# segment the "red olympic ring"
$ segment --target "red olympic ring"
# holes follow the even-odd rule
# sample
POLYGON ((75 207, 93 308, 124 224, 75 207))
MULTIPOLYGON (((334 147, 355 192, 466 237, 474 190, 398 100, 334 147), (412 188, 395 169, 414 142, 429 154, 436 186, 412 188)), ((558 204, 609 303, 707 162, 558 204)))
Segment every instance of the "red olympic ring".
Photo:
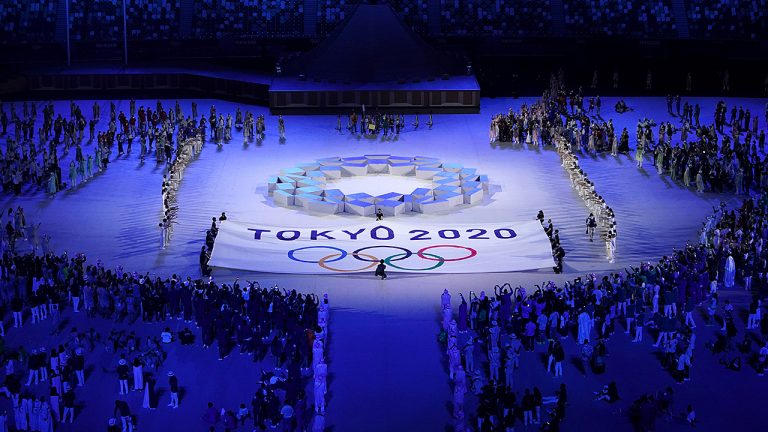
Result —
POLYGON ((438 261, 441 259, 429 258, 423 253, 433 248, 444 247, 456 248, 465 249, 471 253, 467 256, 459 258, 440 258, 443 260, 448 262, 465 260, 473 257, 477 255, 477 251, 475 249, 468 247, 456 245, 434 245, 432 246, 424 247, 417 252, 417 256, 423 259, 433 261, 438 261))

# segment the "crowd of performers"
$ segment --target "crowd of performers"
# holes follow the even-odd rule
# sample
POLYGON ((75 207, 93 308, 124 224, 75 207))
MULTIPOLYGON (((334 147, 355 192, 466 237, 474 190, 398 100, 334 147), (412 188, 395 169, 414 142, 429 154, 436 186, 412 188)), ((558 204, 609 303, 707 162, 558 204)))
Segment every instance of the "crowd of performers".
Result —
MULTIPOLYGON (((686 187, 695 187, 698 192, 731 192, 743 194, 753 190, 764 190, 768 184, 768 156, 764 153, 765 131, 759 128, 758 117, 742 107, 732 106, 729 113, 726 103, 720 100, 716 105, 712 124, 706 125, 700 121, 701 106, 670 95, 667 99, 668 113, 680 120, 677 127, 670 122, 656 122, 648 118, 638 119, 634 157, 638 168, 642 168, 645 160, 651 153, 658 174, 667 176, 686 187), (658 133, 654 141, 654 129, 657 125, 658 133), (679 133, 679 143, 674 142, 679 133)), ((591 242, 596 227, 606 246, 606 258, 613 263, 615 258, 617 230, 615 214, 580 167, 577 153, 592 154, 608 152, 612 155, 631 154, 629 132, 625 128, 617 135, 612 119, 604 120, 599 96, 589 98, 587 107, 581 90, 567 94, 561 80, 553 76, 550 87, 539 101, 529 106, 524 104, 518 112, 510 109, 508 113, 495 115, 491 120, 490 140, 531 146, 550 145, 559 153, 572 185, 591 212, 585 224, 591 242)), ((616 111, 621 114, 631 110, 621 99, 616 105, 616 111)), ((768 125, 768 107, 767 103, 765 117, 768 125)))
MULTIPOLYGON (((596 190, 594 184, 580 167, 578 157, 574 154, 571 138, 563 134, 571 130, 567 127, 540 127, 547 124, 547 106, 546 97, 531 106, 523 105, 518 113, 510 109, 508 116, 498 115, 493 118, 491 134, 492 141, 508 137, 501 134, 501 130, 511 130, 509 137, 513 142, 519 143, 523 142, 536 146, 543 144, 553 145, 561 158, 563 167, 569 176, 571 184, 591 213, 586 221, 586 232, 592 242, 596 229, 599 237, 606 243, 606 257, 612 264, 615 260, 617 230, 615 214, 605 200, 596 190)), ((553 241, 553 254, 557 264, 554 271, 558 273, 562 271, 562 260, 565 254, 558 241, 555 245, 553 241)), ((539 220, 543 223, 543 217, 540 211, 539 220)), ((558 114, 554 114, 554 118, 560 118, 558 114)), ((548 234, 552 240, 552 235, 548 234)))
MULTIPOLYGON (((356 111, 352 111, 347 117, 346 129, 353 134, 372 135, 377 135, 380 133, 384 136, 392 135, 397 137, 407 126, 404 114, 396 114, 375 112, 366 114, 364 105, 360 116, 356 111)), ((418 113, 417 112, 411 125, 415 131, 420 125, 418 113)), ((338 114, 336 130, 342 134, 342 116, 338 114)), ((430 111, 428 115, 427 128, 431 129, 434 125, 432 113, 430 111)))
MULTIPOLYGON (((86 119, 83 107, 71 100, 68 114, 55 113, 53 102, 42 104, 43 125, 36 127, 38 103, 24 101, 20 113, 14 103, 0 103, 0 121, 6 140, 6 147, 0 150, 0 175, 5 193, 20 194, 25 183, 35 185, 52 196, 62 190, 75 188, 108 167, 114 147, 119 157, 130 153, 135 142, 140 146, 139 156, 142 161, 154 154, 158 164, 173 161, 186 140, 197 137, 202 141, 208 139, 220 145, 232 139, 232 127, 243 131, 245 142, 264 140, 266 128, 264 115, 255 116, 248 110, 244 115, 238 106, 234 120, 230 114, 217 113, 215 106, 211 106, 208 116, 199 116, 197 102, 192 102, 191 115, 185 115, 178 101, 171 107, 166 107, 158 100, 155 106, 138 106, 133 98, 129 103, 128 112, 118 111, 114 102, 110 102, 108 123, 105 129, 97 132, 97 125, 102 121, 100 104, 93 102, 90 120, 86 119), (92 152, 86 152, 83 147, 95 142, 92 152), (61 162, 75 150, 68 165, 61 162)), ((281 140, 285 140, 285 124, 281 115, 278 119, 278 131, 281 140)))
POLYGON ((10 123, 14 127, 13 133, 9 135, 9 116, 4 103, 0 103, 0 119, 2 123, 2 131, 6 138, 5 152, 0 151, 0 174, 3 180, 4 191, 20 194, 25 183, 31 183, 45 190, 51 195, 65 188, 73 188, 90 178, 105 167, 100 151, 86 156, 82 148, 85 127, 89 124, 92 139, 96 118, 88 122, 78 106, 71 104, 69 118, 65 119, 59 114, 54 118, 53 104, 49 103, 43 106, 43 123, 41 127, 36 127, 37 115, 37 104, 24 102, 20 114, 16 109, 15 103, 9 103, 10 123), (74 148, 75 154, 68 167, 68 184, 63 176, 59 152, 61 146, 65 155, 74 148))
MULTIPOLYGON (((676 125, 669 121, 658 122, 645 118, 638 120, 635 135, 634 159, 640 169, 650 155, 659 174, 666 175, 687 187, 695 187, 698 192, 728 192, 745 193, 752 189, 760 190, 768 184, 768 158, 765 154, 765 128, 759 128, 758 115, 735 105, 729 108, 724 101, 719 101, 714 108, 713 124, 705 124, 700 121, 700 104, 681 103, 681 98, 668 96, 667 101, 668 112, 678 121, 676 125)), ((592 154, 609 152, 614 155, 631 153, 629 131, 625 128, 618 134, 610 117, 607 121, 601 115, 599 97, 589 99, 586 108, 581 89, 568 93, 557 79, 553 79, 551 88, 546 91, 542 99, 531 106, 523 106, 519 112, 510 111, 506 114, 498 114, 491 119, 490 142, 508 142, 532 146, 565 144, 573 152, 592 154)), ((622 100, 615 106, 619 115, 630 110, 622 100)), ((768 124, 768 104, 766 104, 764 124, 768 124)))
MULTIPOLYGON (((634 343, 643 343, 644 327, 656 331, 652 347, 659 350, 662 366, 679 384, 689 380, 694 360, 697 324, 693 314, 697 309, 702 311, 708 325, 719 327, 714 339, 705 343, 726 369, 741 370, 742 364, 752 364, 760 376, 768 366, 768 320, 762 320, 762 298, 768 286, 768 194, 745 199, 737 210, 729 210, 721 203, 705 221, 698 244, 689 244, 654 263, 649 262, 604 276, 590 274, 559 286, 550 282, 531 292, 521 287, 497 286, 492 293, 460 295, 460 304, 455 314, 448 289, 442 295, 442 331, 440 339, 447 353, 450 377, 454 386, 454 414, 458 425, 465 424, 464 395, 470 391, 478 397, 477 431, 511 429, 520 419, 526 424, 543 421, 539 409, 548 402, 537 389, 518 398, 514 382, 522 352, 535 350, 537 344, 547 345, 546 370, 557 378, 564 373, 565 342, 575 330, 581 373, 603 374, 607 365, 606 342, 621 325, 634 343), (718 289, 741 288, 752 296, 742 341, 736 326, 738 312, 729 301, 718 302, 718 289), (762 342, 753 347, 753 337, 762 342)), ((548 430, 554 430, 565 417, 564 391, 563 387, 549 402, 555 404, 547 421, 548 430)), ((631 420, 643 430, 652 430, 657 412, 655 406, 649 413, 642 410, 631 412, 631 420)), ((613 383, 613 397, 606 391, 596 392, 597 398, 614 402, 619 396, 613 383)), ((647 400, 632 405, 638 410, 647 400)))
MULTIPOLYGON (((252 412, 247 416, 256 428, 280 427, 284 430, 306 430, 310 423, 324 429, 328 368, 326 358, 329 312, 328 296, 322 298, 277 288, 261 288, 257 282, 224 284, 174 275, 164 278, 124 270, 121 266, 109 270, 99 261, 90 264, 84 255, 56 255, 48 251, 43 254, 6 248, 0 261, 1 298, 13 320, 15 329, 50 319, 59 320, 64 313, 83 313, 92 321, 105 320, 132 325, 138 320, 149 323, 180 320, 199 327, 200 342, 205 346, 217 346, 218 356, 223 359, 236 350, 253 357, 254 362, 264 364, 252 403, 252 412), (314 390, 313 399, 307 401, 305 389, 310 382, 314 390), (313 421, 307 413, 313 405, 317 414, 313 421)), ((4 415, 0 422, 15 423, 17 430, 53 430, 54 424, 75 418, 77 388, 85 385, 85 358, 101 347, 116 358, 114 372, 121 392, 109 425, 132 431, 134 414, 125 400, 130 389, 144 393, 144 408, 157 408, 157 379, 153 376, 165 363, 166 353, 177 340, 184 344, 194 344, 195 334, 187 328, 177 334, 166 328, 159 337, 151 337, 144 341, 132 332, 113 330, 107 335, 64 328, 54 334, 65 336, 49 350, 39 347, 51 343, 48 339, 3 348, 1 360, 6 372, 0 391, 13 401, 13 420, 4 415)), ((233 414, 243 411, 233 408, 212 416, 207 411, 202 420, 212 425, 221 423, 245 425, 245 417, 233 414)), ((169 378, 171 407, 178 407, 178 380, 185 377, 169 378)), ((12 216, 13 238, 22 236, 24 224, 12 216)), ((3 245, 14 242, 3 235, 3 245)), ((0 326, 0 341, 5 335, 5 329, 0 326)))

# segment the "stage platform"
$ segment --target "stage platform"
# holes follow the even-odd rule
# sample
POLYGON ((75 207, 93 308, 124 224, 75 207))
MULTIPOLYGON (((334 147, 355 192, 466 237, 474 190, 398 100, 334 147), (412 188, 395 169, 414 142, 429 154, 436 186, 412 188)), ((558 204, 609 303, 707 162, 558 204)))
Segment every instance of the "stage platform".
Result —
POLYGON ((423 80, 402 80, 389 82, 365 83, 341 82, 315 79, 301 79, 293 77, 275 77, 269 90, 270 109, 273 114, 300 113, 347 113, 364 105, 374 110, 398 113, 402 112, 467 113, 478 113, 480 108, 480 86, 473 75, 439 77, 423 80))

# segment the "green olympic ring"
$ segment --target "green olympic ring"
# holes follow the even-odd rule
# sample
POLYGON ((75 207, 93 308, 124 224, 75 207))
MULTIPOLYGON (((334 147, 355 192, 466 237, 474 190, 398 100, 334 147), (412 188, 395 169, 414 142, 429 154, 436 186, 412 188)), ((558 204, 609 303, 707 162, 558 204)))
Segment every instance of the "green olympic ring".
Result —
POLYGON ((409 271, 427 271, 435 269, 442 266, 446 260, 442 257, 437 255, 426 253, 421 253, 421 255, 427 255, 433 257, 438 263, 430 267, 421 269, 417 269, 407 268, 393 264, 391 261, 397 257, 407 255, 404 253, 392 255, 384 259, 385 263, 390 266, 397 269, 409 271))

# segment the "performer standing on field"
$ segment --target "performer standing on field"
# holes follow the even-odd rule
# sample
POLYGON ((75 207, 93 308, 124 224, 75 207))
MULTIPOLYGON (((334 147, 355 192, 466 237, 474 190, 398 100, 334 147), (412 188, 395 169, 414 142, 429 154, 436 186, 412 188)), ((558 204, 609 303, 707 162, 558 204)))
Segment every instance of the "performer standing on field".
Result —
POLYGON ((280 139, 283 140, 285 139, 285 124, 282 116, 281 114, 278 118, 278 130, 280 139))

